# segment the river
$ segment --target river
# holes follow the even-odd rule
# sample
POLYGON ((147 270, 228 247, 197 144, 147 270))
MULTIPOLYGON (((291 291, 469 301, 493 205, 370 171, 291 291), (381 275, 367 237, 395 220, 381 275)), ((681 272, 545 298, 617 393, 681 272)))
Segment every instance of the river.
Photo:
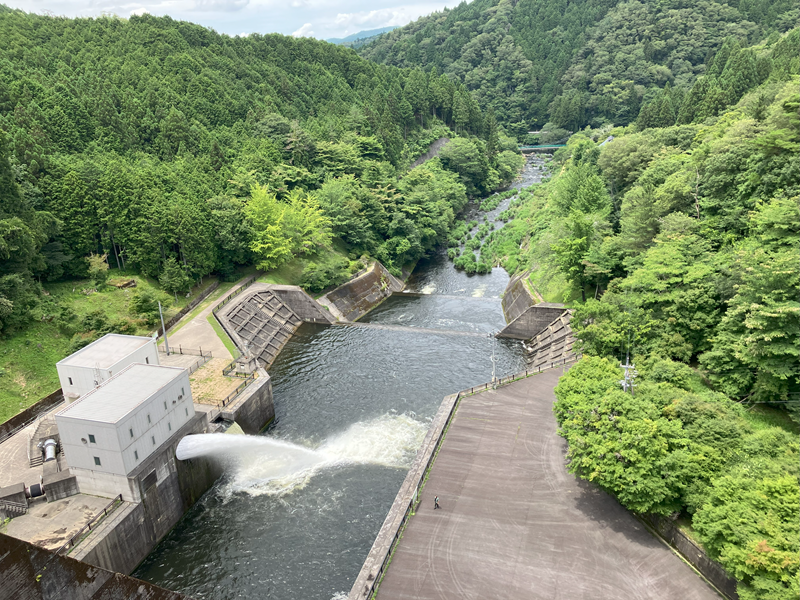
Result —
MULTIPOLYGON (((377 534, 443 396, 491 380, 493 352, 498 376, 524 369, 520 342, 494 339, 491 334, 505 325, 500 299, 510 277, 498 267, 489 274, 469 276, 454 269, 443 250, 420 262, 408 282, 407 293, 395 294, 354 326, 321 326, 304 324, 287 344, 270 370, 277 418, 263 435, 268 443, 256 443, 227 464, 225 476, 205 494, 135 572, 134 576, 196 598, 225 599, 328 600, 346 596, 377 534), (276 475, 269 453, 279 452, 279 440, 310 449, 320 458, 276 475)), ((518 188, 541 179, 541 158, 528 161, 518 188)), ((497 217, 508 205, 508 199, 486 215, 500 227, 497 217)))

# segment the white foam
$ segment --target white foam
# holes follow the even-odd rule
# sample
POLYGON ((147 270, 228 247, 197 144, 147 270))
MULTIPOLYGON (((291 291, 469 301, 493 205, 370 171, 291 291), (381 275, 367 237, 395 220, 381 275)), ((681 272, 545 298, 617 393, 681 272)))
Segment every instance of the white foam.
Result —
POLYGON ((315 449, 267 436, 204 434, 187 436, 177 445, 176 456, 180 461, 200 456, 212 456, 222 460, 227 467, 229 479, 221 491, 224 497, 236 492, 243 492, 253 495, 282 495, 304 486, 319 470, 346 464, 375 464, 395 468, 408 468, 413 460, 429 426, 408 414, 387 414, 367 422, 357 422, 341 433, 331 437, 315 449))

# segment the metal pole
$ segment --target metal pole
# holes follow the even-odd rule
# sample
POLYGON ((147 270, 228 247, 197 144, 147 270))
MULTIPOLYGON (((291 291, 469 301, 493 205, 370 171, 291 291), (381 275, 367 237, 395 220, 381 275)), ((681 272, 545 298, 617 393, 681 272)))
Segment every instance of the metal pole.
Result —
POLYGON ((161 304, 159 299, 158 304, 160 317, 163 335, 165 344, 166 353, 169 357, 170 352, 167 338, 166 329, 164 323, 163 313, 161 304))

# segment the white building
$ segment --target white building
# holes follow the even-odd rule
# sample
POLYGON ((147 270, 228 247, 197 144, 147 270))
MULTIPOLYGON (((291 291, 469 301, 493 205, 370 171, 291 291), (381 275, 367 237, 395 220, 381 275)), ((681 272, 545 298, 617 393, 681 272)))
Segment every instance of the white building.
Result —
POLYGON ((195 414, 188 373, 184 368, 142 364, 133 364, 116 373, 106 381, 57 413, 55 417, 67 464, 77 478, 81 493, 112 497, 122 492, 124 500, 139 501, 139 492, 127 481, 131 473, 173 436, 180 428, 193 418, 195 414))
POLYGON ((68 402, 74 401, 99 385, 129 365, 136 363, 159 365, 156 342, 153 338, 115 334, 108 334, 60 361, 56 365, 63 393, 68 402))

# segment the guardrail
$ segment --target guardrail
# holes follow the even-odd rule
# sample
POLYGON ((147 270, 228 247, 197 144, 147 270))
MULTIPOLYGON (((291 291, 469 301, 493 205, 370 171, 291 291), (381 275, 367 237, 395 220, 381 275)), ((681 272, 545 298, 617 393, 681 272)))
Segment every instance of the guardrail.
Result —
MULTIPOLYGON (((523 379, 546 370, 571 363, 580 359, 582 355, 573 356, 551 363, 551 365, 523 371, 477 386, 466 389, 446 398, 453 399, 446 416, 441 424, 437 423, 442 417, 437 413, 432 427, 442 426, 432 446, 429 456, 422 469, 418 464, 413 465, 410 472, 416 470, 413 492, 406 500, 407 504, 403 515, 396 527, 394 535, 390 543, 382 551, 381 565, 375 573, 369 572, 365 578, 363 568, 357 579, 349 596, 349 600, 360 600, 375 597, 393 554, 410 518, 414 513, 420 501, 420 494, 426 483, 428 474, 437 456, 450 425, 462 398, 523 379)), ((426 440, 430 446, 431 440, 426 440)), ((403 488, 407 485, 404 481, 403 488)))
MULTIPOLYGON (((165 327, 167 331, 180 321, 184 316, 201 302, 207 298, 219 285, 219 281, 215 281, 204 289, 201 293, 186 305, 175 315, 166 322, 165 327)), ((160 324, 156 331, 158 337, 164 336, 164 332, 160 324)))
POLYGON ((244 283, 238 288, 227 296, 219 303, 212 309, 212 313, 216 315, 217 312, 234 298, 243 292, 247 288, 255 282, 258 277, 254 275, 246 279, 244 283))
POLYGON ((222 370, 222 375, 224 376, 242 378, 247 378, 248 374, 237 371, 238 363, 236 358, 232 362, 225 366, 222 370))
POLYGON ((75 534, 62 546, 55 552, 56 555, 60 554, 66 550, 67 555, 78 544, 83 540, 86 535, 92 531, 92 526, 118 508, 123 503, 122 494, 119 494, 100 512, 93 517, 88 523, 75 534))
POLYGON ((218 403, 218 406, 224 407, 231 402, 241 394, 256 378, 255 372, 252 374, 248 375, 240 385, 224 399, 218 403))
MULTIPOLYGON (((170 347, 170 354, 192 355, 210 358, 212 358, 212 354, 211 351, 203 351, 202 348, 196 349, 184 349, 180 344, 176 350, 174 347, 170 347)), ((166 353, 166 348, 162 345, 158 345, 158 351, 166 353)))

